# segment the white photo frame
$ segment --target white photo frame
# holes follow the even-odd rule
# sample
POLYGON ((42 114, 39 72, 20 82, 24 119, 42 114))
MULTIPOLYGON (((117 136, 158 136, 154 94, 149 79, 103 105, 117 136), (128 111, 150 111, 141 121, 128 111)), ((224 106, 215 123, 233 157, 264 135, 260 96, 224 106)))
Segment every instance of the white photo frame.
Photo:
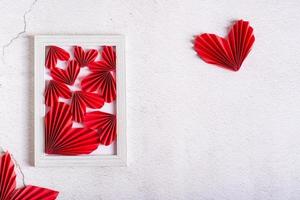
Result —
POLYGON ((34 165, 37 167, 73 166, 71 167, 82 166, 127 166, 127 148, 126 125, 126 80, 125 57, 125 38, 121 35, 36 35, 34 38, 34 92, 35 96, 34 101, 35 108, 34 109, 34 147, 35 145, 34 154, 34 165), (116 105, 117 127, 116 152, 112 155, 82 155, 74 156, 52 155, 45 154, 44 116, 45 112, 44 100, 45 78, 44 79, 45 69, 45 48, 51 45, 61 46, 84 45, 115 46, 117 59, 116 62, 116 78, 117 92, 116 105))

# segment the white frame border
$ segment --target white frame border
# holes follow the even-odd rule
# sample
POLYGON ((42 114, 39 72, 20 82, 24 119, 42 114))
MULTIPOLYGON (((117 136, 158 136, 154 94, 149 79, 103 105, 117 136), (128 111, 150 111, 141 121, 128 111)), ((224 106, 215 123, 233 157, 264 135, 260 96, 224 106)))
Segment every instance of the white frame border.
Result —
POLYGON ((35 145, 34 154, 34 166, 40 167, 55 166, 70 166, 74 167, 79 166, 127 166, 127 147, 126 124, 126 80, 125 57, 125 38, 121 35, 36 35, 34 38, 34 103, 35 106, 34 111, 34 147, 35 145), (47 155, 44 151, 44 122, 43 118, 44 114, 44 96, 43 96, 45 85, 44 73, 45 67, 45 47, 49 45, 55 45, 59 46, 68 45, 77 45, 75 44, 88 45, 111 45, 116 46, 117 62, 116 74, 117 96, 116 104, 117 126, 117 149, 116 155, 94 155, 72 156, 65 156, 47 155))

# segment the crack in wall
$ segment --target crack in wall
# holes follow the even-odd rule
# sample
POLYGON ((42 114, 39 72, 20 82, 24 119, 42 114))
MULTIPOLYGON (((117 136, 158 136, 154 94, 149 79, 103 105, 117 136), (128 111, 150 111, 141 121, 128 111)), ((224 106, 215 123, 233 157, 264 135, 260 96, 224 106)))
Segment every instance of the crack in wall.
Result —
POLYGON ((6 49, 10 47, 11 44, 27 31, 27 23, 26 18, 28 14, 32 11, 35 5, 38 1, 39 0, 34 0, 31 4, 29 8, 29 9, 26 10, 23 15, 23 27, 22 31, 19 32, 13 37, 7 42, 9 43, 4 44, 2 47, 2 60, 5 65, 5 53, 6 49))
MULTIPOLYGON (((34 0, 30 5, 29 9, 26 10, 23 15, 23 27, 22 31, 19 32, 13 37, 5 44, 2 47, 2 61, 5 65, 5 53, 6 49, 10 47, 13 42, 18 39, 25 33, 26 33, 27 29, 27 23, 26 18, 28 14, 32 11, 35 5, 38 1, 39 0, 34 0)), ((22 177, 22 184, 24 188, 26 185, 25 181, 25 177, 23 171, 21 167, 17 161, 14 157, 13 154, 10 154, 13 161, 15 165, 15 166, 20 173, 22 177)), ((3 153, 7 151, 1 146, 0 147, 0 153, 3 153)))
POLYGON ((14 158, 13 154, 10 154, 12 159, 14 163, 16 168, 17 168, 20 173, 22 177, 21 181, 22 179, 22 186, 25 187, 26 185, 25 181, 25 177, 21 167, 18 163, 16 159, 14 158))
MULTIPOLYGON (((25 187, 26 185, 25 181, 25 177, 23 171, 21 167, 18 163, 16 159, 14 158, 13 154, 10 153, 11 158, 13 161, 15 165, 15 166, 20 173, 22 177, 21 179, 22 181, 22 186, 25 187)), ((0 146, 0 152, 1 154, 7 152, 3 146, 0 146)))

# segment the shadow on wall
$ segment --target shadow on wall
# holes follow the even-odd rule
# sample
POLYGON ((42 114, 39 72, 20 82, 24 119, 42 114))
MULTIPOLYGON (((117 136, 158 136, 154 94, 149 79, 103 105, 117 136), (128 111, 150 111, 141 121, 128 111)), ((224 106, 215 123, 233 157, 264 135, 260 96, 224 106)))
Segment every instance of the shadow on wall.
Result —
POLYGON ((28 41, 28 46, 27 44, 28 52, 27 56, 28 62, 28 66, 24 66, 28 68, 27 78, 27 83, 26 88, 28 92, 28 94, 26 97, 27 106, 28 110, 27 125, 28 125, 27 134, 29 149, 27 153, 28 153, 28 158, 27 160, 29 165, 33 166, 34 164, 34 37, 32 36, 27 36, 26 38, 28 41))

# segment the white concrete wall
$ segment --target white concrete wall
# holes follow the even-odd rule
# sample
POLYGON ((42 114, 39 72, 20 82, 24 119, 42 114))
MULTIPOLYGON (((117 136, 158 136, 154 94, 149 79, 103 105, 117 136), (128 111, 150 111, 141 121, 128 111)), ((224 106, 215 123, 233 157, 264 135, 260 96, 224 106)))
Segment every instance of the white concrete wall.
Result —
POLYGON ((300 55, 300 1, 252 0, 245 1, 235 0, 219 1, 215 0, 173 1, 161 0, 135 1, 131 0, 103 1, 62 0, 48 1, 42 0, 32 1, 1 0, 0 5, 0 96, 0 145, 11 152, 22 166, 26 183, 39 185, 60 190, 60 199, 69 200, 121 199, 152 199, 249 200, 300 200, 300 55), (35 34, 102 34, 113 33, 126 35, 128 126, 128 168, 34 168, 30 164, 33 154, 33 44, 31 36, 35 34), (235 20, 241 18, 250 21, 255 31, 256 41, 253 49, 239 72, 234 73, 205 63, 196 56, 191 43, 194 35, 205 32, 212 32, 226 36, 228 26, 235 20))

